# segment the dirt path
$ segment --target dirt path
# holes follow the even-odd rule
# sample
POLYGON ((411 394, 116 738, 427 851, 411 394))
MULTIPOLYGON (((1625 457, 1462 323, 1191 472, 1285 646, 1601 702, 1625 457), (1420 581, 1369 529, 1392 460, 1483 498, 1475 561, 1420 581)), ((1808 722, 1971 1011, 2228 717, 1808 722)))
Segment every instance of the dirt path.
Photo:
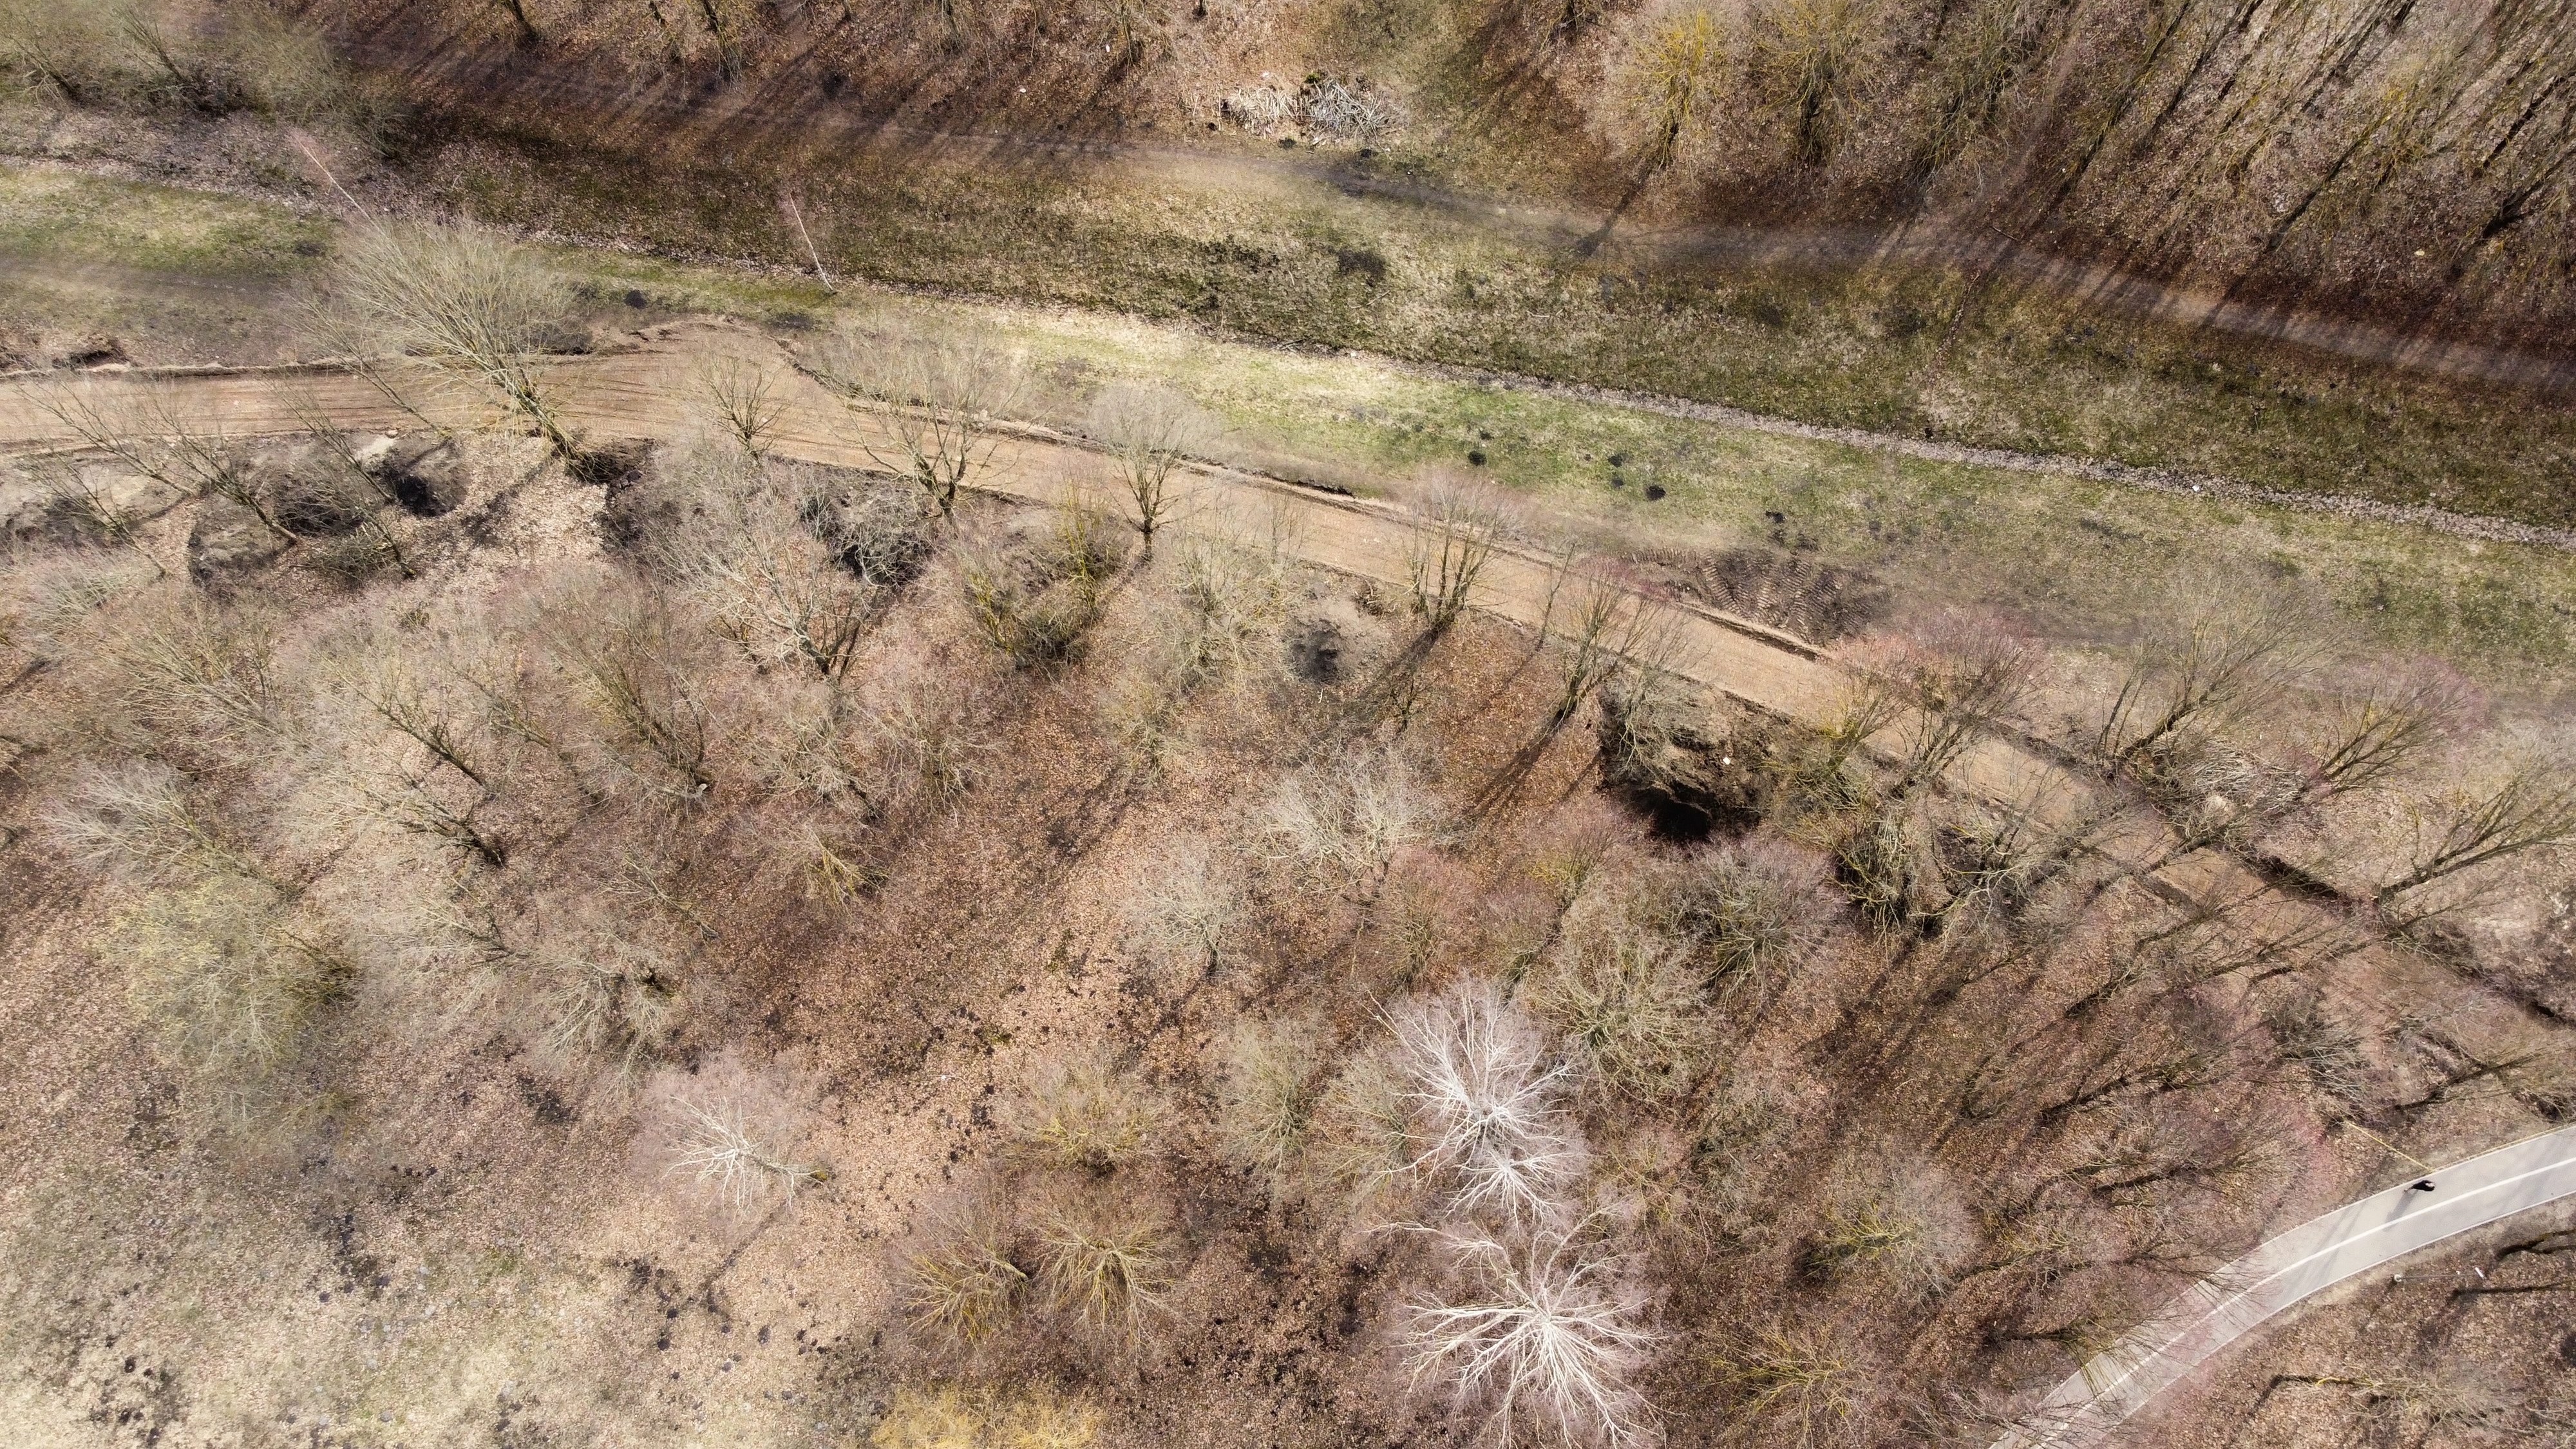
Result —
MULTIPOLYGON (((1854 428, 1822 425, 1679 397, 1404 359, 1347 349, 1341 354, 1402 375, 1426 377, 1718 425, 1768 435, 1800 438, 1911 458, 2018 473, 2080 478, 2219 502, 2248 503, 2386 523, 2472 539, 2576 550, 2576 531, 2422 505, 2399 505, 2372 499, 2266 487, 2214 475, 2144 467, 2103 459, 1959 444, 1854 428)), ((216 297, 235 302, 284 301, 287 287, 250 278, 197 278, 110 265, 12 260, 10 269, 20 276, 147 299, 216 297)), ((988 305, 1016 306, 1007 299, 889 287, 880 290, 988 305)), ((1228 336, 1228 342, 1276 351, 1300 351, 1287 344, 1250 336, 1228 336)), ((244 188, 236 194, 274 203, 302 205, 302 198, 244 188)), ((544 240, 573 245, 600 245, 599 239, 549 233, 544 240)), ((681 257, 685 262, 745 269, 736 259, 681 257)), ((61 167, 85 173, 125 177, 120 168, 61 167)))
MULTIPOLYGON (((891 437, 867 415, 853 412, 788 364, 773 342, 741 328, 690 324, 628 351, 564 360, 549 370, 575 427, 597 437, 661 438, 704 424, 685 400, 699 392, 694 376, 710 357, 734 354, 764 362, 780 375, 783 406, 773 445, 782 457, 839 466, 872 467, 871 447, 891 457, 891 437)), ((1269 529, 1275 509, 1306 561, 1399 588, 1408 587, 1408 525, 1396 506, 1328 495, 1238 471, 1193 473, 1182 507, 1204 521, 1258 531, 1269 529)), ((418 425, 363 379, 334 369, 283 369, 84 375, 69 385, 104 406, 145 386, 168 390, 182 415, 232 435, 300 431, 291 397, 302 393, 346 426, 393 430, 418 425)), ((1841 677, 1808 644, 1758 622, 1692 605, 1682 614, 1686 653, 1704 681, 1765 711, 1813 719, 1829 707, 1841 677)), ((1105 459, 1077 441, 1034 427, 1001 436, 977 487, 1032 503, 1061 504, 1082 484, 1107 478, 1105 459)), ((1499 552, 1482 576, 1476 606, 1534 628, 1546 617, 1553 565, 1535 553, 1499 552)), ((0 450, 66 445, 77 440, 27 394, 0 391, 0 450)), ((490 422, 491 412, 459 394, 425 409, 453 427, 490 422)))

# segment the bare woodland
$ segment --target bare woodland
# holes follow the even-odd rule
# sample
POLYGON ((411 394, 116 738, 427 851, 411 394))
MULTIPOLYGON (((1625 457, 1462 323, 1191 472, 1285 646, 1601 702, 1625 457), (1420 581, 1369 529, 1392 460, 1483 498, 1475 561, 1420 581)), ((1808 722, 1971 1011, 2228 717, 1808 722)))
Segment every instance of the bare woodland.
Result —
MULTIPOLYGON (((1986 1442, 2016 1407, 2263 1233, 2444 1139, 2516 1136, 2576 1111, 2564 993, 2520 911, 2576 844, 2576 775, 2548 737, 2501 730, 2459 680, 2347 647, 2292 597, 2229 580, 2116 649, 2066 649, 1981 618, 1915 617, 1841 652, 1846 693, 1821 719, 1760 715, 1696 679, 1660 600, 1610 560, 1560 554, 1540 631, 1480 614, 1493 560, 1531 527, 1492 488, 1450 479, 1413 501, 1400 581, 1317 570, 1280 522, 1197 506, 1180 483, 1222 440, 1168 397, 1103 393, 1091 485, 1062 510, 1014 509, 978 491, 1019 364, 978 340, 845 335, 811 351, 874 465, 830 470, 776 454, 778 376, 749 361, 709 365, 680 402, 700 426, 639 450, 570 427, 545 368, 564 294, 527 254, 474 231, 383 223, 359 231, 312 300, 315 333, 411 409, 475 402, 488 427, 353 436, 310 409, 302 437, 225 437, 150 387, 21 386, 77 443, 10 463, 31 498, 0 575, 0 859, 10 941, 107 1022, 66 1049, 81 1072, 136 1074, 154 1125, 46 1159, 13 1134, 28 1203, 74 1204, 9 1248, 1 1347, 39 1383, 141 1433, 203 1426, 186 1327, 157 1308, 117 1329, 181 1364, 181 1388, 126 1402, 91 1375, 110 1277, 176 1174, 218 1233, 253 1234, 252 1200, 302 1203, 304 1237, 430 1277, 443 1223, 524 1209, 518 1254, 581 1253, 586 1213, 641 1223, 597 1310, 609 1358, 500 1401, 525 1443, 693 1434, 720 1395, 663 1364, 675 1331, 715 1322, 747 1365, 758 1270, 798 1275, 796 1351, 745 1369, 778 1413, 874 1445, 1206 1441, 1397 1442, 1865 1444, 1986 1442), (438 1158, 444 1197, 364 1165, 438 1158), (687 1294, 658 1285, 701 1242, 725 1245, 687 1294), (2049 763, 1999 794, 1976 771, 1999 757, 2049 763), (448 1122, 457 1095, 515 1104, 448 1122)), ((2479 1429, 2539 1443, 2568 1412, 2565 1379, 2479 1429)), ((422 1390, 417 1424, 453 1436, 494 1406, 422 1390)), ((296 1399, 236 1408, 252 1442, 285 1442, 296 1399)), ((80 1092, 52 1054, 26 1090, 80 1092)))

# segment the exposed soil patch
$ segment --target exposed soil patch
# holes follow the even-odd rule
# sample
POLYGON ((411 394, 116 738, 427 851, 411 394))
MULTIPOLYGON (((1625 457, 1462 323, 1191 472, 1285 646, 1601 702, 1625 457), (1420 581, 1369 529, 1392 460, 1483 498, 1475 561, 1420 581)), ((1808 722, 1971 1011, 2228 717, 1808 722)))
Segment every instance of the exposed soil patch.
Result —
POLYGON ((1890 617, 1896 607, 1893 593, 1883 581, 1867 571, 1825 563, 1796 552, 1752 545, 1651 565, 1660 582, 1716 608, 1765 623, 1817 644, 1828 644, 1860 633, 1890 617))

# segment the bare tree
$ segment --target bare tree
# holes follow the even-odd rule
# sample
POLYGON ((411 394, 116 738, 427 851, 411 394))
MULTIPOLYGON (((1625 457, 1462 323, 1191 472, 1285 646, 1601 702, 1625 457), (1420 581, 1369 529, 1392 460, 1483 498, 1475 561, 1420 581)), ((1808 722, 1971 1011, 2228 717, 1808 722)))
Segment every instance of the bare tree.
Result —
POLYGON ((2126 768, 2188 726, 2222 722, 2272 699, 2307 673, 2323 651, 2315 622, 2282 605, 2208 612, 2191 621, 2180 636, 2153 643, 2127 676, 2095 739, 2094 753, 2114 768, 2126 768))
POLYGON ((1437 637, 1453 626, 1469 606, 1479 578, 1500 539, 1506 515, 1502 502, 1492 487, 1449 479, 1431 488, 1413 515, 1408 535, 1407 562, 1415 613, 1423 618, 1425 637, 1437 637))
POLYGON ((2374 899, 2384 911, 2410 891, 2482 865, 2532 852, 2576 847, 2576 774, 2559 762, 2530 758, 2510 769, 2499 783, 2484 792, 2462 795, 2420 814, 2408 869, 2402 876, 2377 888, 2374 899))
POLYGON ((1666 604, 1642 595, 1597 569, 1574 572, 1566 623, 1557 626, 1555 604, 1562 589, 1552 589, 1548 617, 1542 621, 1542 637, 1554 632, 1561 649, 1559 660, 1562 688, 1549 719, 1552 727, 1564 725, 1623 666, 1647 673, 1677 672, 1680 667, 1680 618, 1666 604))
POLYGON ((290 541, 298 536, 278 520, 241 464, 238 452, 220 428, 196 421, 176 390, 165 383, 105 391, 50 383, 22 386, 23 395, 91 447, 104 452, 153 481, 188 497, 218 495, 250 511, 271 531, 290 541))
POLYGON ((698 686, 686 670, 669 611, 651 599, 623 596, 586 606, 578 616, 569 606, 552 609, 541 623, 541 633, 552 652, 568 666, 619 735, 662 768, 663 780, 637 773, 656 788, 684 801, 702 800, 714 782, 709 770, 710 723, 698 686))
POLYGON ((2030 645, 1989 625, 1954 621, 1884 662, 1877 672, 1902 708, 1896 718, 1902 740, 1893 795, 1906 796, 1938 781, 1972 744, 2012 713, 2027 691, 2038 659, 2030 645))
POLYGON ((700 370, 698 381, 704 402, 721 428, 752 461, 759 462, 767 457, 772 436, 784 412, 784 400, 778 396, 775 374, 759 364, 733 355, 713 359, 700 370))
POLYGON ((566 307, 558 284, 520 249, 485 233, 460 228, 368 222, 354 232, 331 281, 331 302, 349 323, 347 331, 371 353, 414 358, 483 386, 534 427, 557 456, 570 461, 581 452, 561 414, 539 358, 547 332, 559 323, 566 307))
POLYGON ((739 1093, 681 1097, 672 1103, 671 1157, 664 1174, 686 1176, 728 1212, 747 1218, 774 1197, 791 1202, 799 1187, 828 1178, 828 1170, 795 1154, 779 1125, 755 1112, 756 1103, 739 1093))
POLYGON ((948 343, 907 345, 874 338, 845 340, 831 366, 836 379, 855 397, 873 403, 885 436, 862 436, 861 446, 879 467, 916 485, 943 519, 953 519, 959 492, 991 465, 997 441, 992 429, 1016 398, 1020 372, 1013 360, 983 347, 948 343))
POLYGON ((1544 1040, 1529 1018, 1492 982, 1471 980, 1438 997, 1409 1004, 1390 1019, 1406 1084, 1404 1097, 1419 1135, 1406 1168, 1446 1183, 1457 1212, 1491 1211, 1514 1223, 1547 1223, 1562 1215, 1565 1194, 1580 1178, 1586 1157, 1579 1130, 1562 1105, 1571 1073, 1566 1063, 1549 1064, 1544 1040))
POLYGON ((1173 476, 1190 462, 1205 455, 1219 437, 1219 426, 1179 394, 1163 389, 1118 385, 1105 390, 1092 407, 1092 429, 1107 444, 1116 463, 1129 521, 1150 552, 1156 532, 1172 520, 1178 500, 1172 493, 1173 476))
POLYGON ((305 391, 288 391, 284 394, 293 412, 320 454, 329 473, 327 483, 331 502, 357 518, 359 532, 375 550, 391 561, 405 578, 418 576, 399 537, 381 516, 384 507, 400 507, 400 499, 376 471, 369 469, 350 446, 348 435, 335 426, 317 398, 305 391))
POLYGON ((1633 1382, 1660 1341, 1617 1280, 1622 1266, 1571 1232, 1544 1232, 1517 1248, 1481 1235, 1447 1240, 1474 1287, 1466 1301, 1411 1304, 1406 1343, 1413 1381, 1443 1381, 1458 1407, 1483 1414, 1496 1438, 1508 1443, 1518 1428, 1534 1424, 1559 1442, 1615 1449, 1651 1439, 1652 1410, 1633 1382))

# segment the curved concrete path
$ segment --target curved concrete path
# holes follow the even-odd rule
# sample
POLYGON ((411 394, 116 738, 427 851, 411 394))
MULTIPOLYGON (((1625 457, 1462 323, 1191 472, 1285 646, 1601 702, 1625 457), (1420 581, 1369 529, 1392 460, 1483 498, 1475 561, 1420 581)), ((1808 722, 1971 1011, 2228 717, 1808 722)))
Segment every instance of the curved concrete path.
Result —
POLYGON ((2064 1449, 2100 1443, 2157 1394, 2272 1317, 2318 1293, 2424 1247, 2541 1205, 2576 1195, 2576 1126, 2513 1144, 2430 1173, 2430 1191, 2403 1184, 2357 1201, 2283 1233, 2224 1268, 2058 1385, 2021 1424, 1996 1442, 1995 1449, 2064 1449))

